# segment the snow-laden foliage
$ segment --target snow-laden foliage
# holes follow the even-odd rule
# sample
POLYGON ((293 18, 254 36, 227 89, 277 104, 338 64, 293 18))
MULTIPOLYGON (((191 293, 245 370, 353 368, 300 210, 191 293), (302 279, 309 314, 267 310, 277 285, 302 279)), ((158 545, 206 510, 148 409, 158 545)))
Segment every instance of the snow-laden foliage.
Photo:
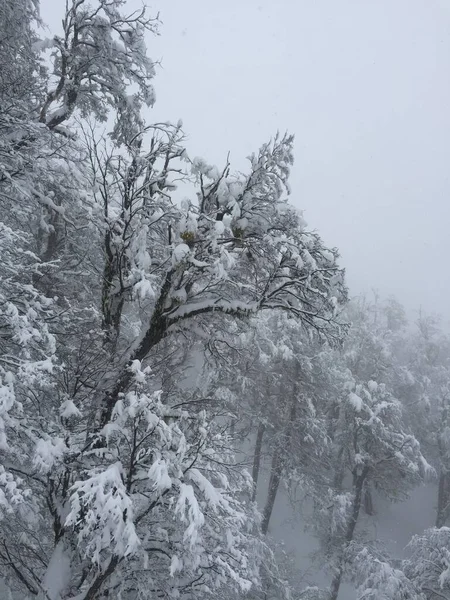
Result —
POLYGON ((255 319, 256 336, 258 340, 255 346, 257 359, 251 368, 257 373, 265 372, 263 385, 255 385, 252 390, 252 408, 251 417, 254 424, 255 414, 259 421, 256 444, 253 461, 253 477, 256 491, 260 466, 266 454, 271 455, 269 490, 264 508, 263 531, 267 531, 271 515, 279 488, 282 483, 294 498, 300 490, 300 496, 305 496, 313 480, 319 484, 323 461, 327 459, 327 450, 330 442, 321 405, 321 372, 320 359, 321 337, 305 331, 302 325, 285 314, 268 313, 255 319), (268 397, 274 398, 272 402, 266 402, 268 397))
POLYGON ((410 556, 404 562, 404 571, 427 600, 433 600, 437 598, 450 598, 450 529, 446 527, 428 529, 421 535, 414 536, 409 545, 410 556))
POLYGON ((366 473, 375 487, 393 499, 399 498, 399 494, 407 494, 410 488, 419 482, 424 475, 432 474, 433 470, 420 452, 420 445, 413 435, 403 430, 401 404, 387 390, 385 385, 370 381, 364 384, 354 384, 348 381, 348 393, 344 395, 341 401, 341 413, 339 418, 342 424, 340 432, 340 440, 344 448, 342 458, 354 476, 366 473), (398 482, 399 477, 404 483, 399 491, 398 482))
POLYGON ((330 447, 332 453, 328 463, 332 468, 330 475, 332 485, 327 491, 322 489, 320 496, 315 501, 315 519, 314 527, 322 539, 326 549, 332 554, 340 547, 345 546, 353 540, 360 511, 366 500, 365 495, 371 487, 393 500, 399 500, 407 496, 412 489, 426 478, 433 476, 433 470, 421 453, 419 442, 403 427, 401 405, 386 389, 385 385, 372 381, 356 384, 350 376, 343 386, 339 403, 333 443, 330 447))
POLYGON ((357 550, 352 563, 354 565, 352 574, 357 584, 357 600, 425 600, 425 597, 420 591, 401 569, 395 568, 385 561, 373 555, 367 548, 357 550))
POLYGON ((0 266, 0 277, 2 284, 0 290, 0 444, 3 461, 0 489, 0 514, 18 504, 28 493, 21 475, 20 465, 25 458, 23 443, 25 437, 34 438, 39 427, 39 414, 33 414, 32 406, 52 384, 52 375, 56 367, 55 340, 49 331, 47 321, 52 316, 52 302, 39 294, 32 284, 32 274, 40 267, 37 257, 26 251, 26 235, 16 232, 0 221, 0 252, 2 259, 0 266))
MULTIPOLYGON (((258 572, 252 573, 251 511, 243 505, 236 494, 237 490, 244 491, 249 482, 233 468, 233 457, 220 448, 219 444, 228 443, 225 435, 215 431, 205 412, 194 414, 162 404, 159 393, 149 395, 143 391, 143 381, 116 405, 111 423, 105 428, 110 450, 97 466, 86 472, 82 479, 74 483, 69 492, 70 511, 64 525, 75 529, 83 555, 98 564, 119 562, 132 556, 132 565, 139 564, 139 579, 131 572, 113 587, 117 593, 127 593, 136 586, 143 590, 150 586, 156 590, 165 590, 167 576, 171 577, 172 591, 192 586, 204 590, 213 590, 225 582, 234 582, 243 590, 248 589, 258 572)), ((136 374, 143 372, 136 365, 136 374)), ((127 563, 121 568, 127 573, 127 563)))
POLYGON ((1 2, 0 7, 0 31, 2 43, 0 49, 0 59, 2 67, 0 75, 0 95, 2 112, 17 111, 26 107, 30 109, 36 102, 35 94, 39 97, 39 87, 36 82, 35 73, 39 65, 32 46, 38 41, 35 31, 35 26, 39 21, 38 0, 19 0, 15 2, 1 2))

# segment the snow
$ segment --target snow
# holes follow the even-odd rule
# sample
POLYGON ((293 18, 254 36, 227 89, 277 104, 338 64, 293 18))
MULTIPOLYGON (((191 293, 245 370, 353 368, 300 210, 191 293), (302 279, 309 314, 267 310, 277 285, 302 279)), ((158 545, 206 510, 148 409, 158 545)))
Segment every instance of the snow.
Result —
POLYGON ((9 378, 7 373, 5 379, 6 386, 3 384, 0 377, 0 448, 7 449, 8 445, 5 430, 4 420, 7 414, 12 408, 15 402, 15 395, 13 383, 10 378, 13 377, 11 373, 9 378), (10 381, 6 380, 10 379, 10 381))
POLYGON ((195 302, 178 307, 170 316, 171 319, 183 318, 192 313, 200 311, 221 311, 225 313, 245 313, 249 314, 257 311, 258 307, 258 303, 254 302, 244 303, 246 302, 234 301, 228 302, 220 300, 214 300, 209 299, 201 301, 195 302))
POLYGON ((186 244, 182 243, 182 244, 177 245, 174 249, 172 253, 172 267, 176 267, 184 261, 186 260, 190 253, 190 247, 186 244))
MULTIPOLYGON (((63 105, 69 87, 78 83, 68 75, 61 95, 49 108, 47 119, 68 117, 73 108, 81 121, 102 122, 111 108, 117 117, 116 141, 105 134, 96 169, 86 159, 68 120, 54 136, 21 107, 34 97, 12 103, 18 131, 2 120, 9 118, 0 106, 0 153, 7 222, 18 231, 0 223, 0 447, 0 537, 19 559, 25 556, 34 583, 46 589, 50 600, 83 598, 84 589, 118 556, 117 570, 104 585, 116 597, 151 593, 166 598, 198 593, 189 586, 196 577, 214 597, 234 597, 238 586, 245 590, 260 578, 261 560, 271 564, 271 538, 259 539, 260 518, 249 501, 252 481, 244 466, 252 463, 237 441, 244 430, 251 438, 260 423, 266 425, 260 480, 269 475, 274 446, 283 454, 282 480, 270 532, 285 537, 295 555, 295 573, 306 553, 320 541, 322 562, 329 566, 350 548, 341 544, 355 500, 352 475, 368 472, 366 484, 389 497, 401 498, 435 475, 408 427, 417 430, 424 448, 435 447, 442 423, 439 399, 448 392, 448 364, 439 375, 423 358, 430 355, 417 343, 417 356, 409 353, 407 334, 385 328, 386 314, 365 314, 359 329, 353 326, 346 340, 341 337, 342 274, 335 266, 335 253, 325 248, 317 234, 306 231, 301 214, 285 200, 292 161, 292 138, 277 136, 250 157, 250 171, 231 175, 197 156, 191 163, 178 125, 157 123, 144 141, 139 103, 154 100, 146 75, 154 76, 153 63, 145 56, 144 27, 139 18, 120 24, 120 0, 111 0, 78 30, 106 50, 93 53, 91 44, 80 44, 85 61, 68 55, 79 76, 75 107, 63 105), (300 512, 292 491, 299 481, 313 511, 316 539, 298 534, 292 522, 280 524, 291 509, 297 519, 300 512), (111 344, 104 332, 108 304, 123 306, 117 343, 111 344), (134 167, 142 170, 133 185, 132 207, 123 196, 134 167), (180 204, 174 191, 177 179, 194 187, 180 204), (412 389, 397 400, 391 394, 406 381, 412 389), (65 243, 46 244, 60 231, 65 243), (111 281, 105 264, 105 256, 113 260, 111 281), (329 342, 344 343, 344 351, 331 349, 329 342), (206 195, 209 201, 204 215, 199 202, 206 195), (151 318, 162 304, 163 318, 151 318), (128 140, 143 140, 140 150, 128 140), (105 233, 112 235, 110 248, 105 243, 105 233), (42 298, 41 287, 54 299, 42 298), (421 399, 428 398, 426 415, 421 399), (55 153, 54 140, 62 138, 55 153)), ((380 559, 361 554, 370 576, 364 592, 394 596, 404 583, 401 573, 380 559)), ((366 540, 366 530, 389 523, 386 506, 375 495, 379 520, 360 514, 357 540, 366 540)), ((434 583, 449 585, 450 553, 434 583)), ((267 485, 257 489, 260 509, 267 499, 267 485)), ((283 561, 274 567, 274 579, 284 581, 283 561)), ((55 45, 46 39, 33 46, 37 53, 55 45)), ((78 15, 82 21, 91 9, 83 2, 78 15)), ((450 436, 444 428, 440 441, 446 446, 450 436)), ((436 531, 424 536, 435 541, 436 531)))
POLYGON ((56 463, 60 462, 63 458, 68 449, 63 439, 56 436, 48 439, 39 439, 36 445, 34 457, 33 461, 36 468, 42 472, 47 473, 52 470, 56 463))
POLYGON ((13 475, 7 471, 4 466, 0 465, 0 522, 5 513, 12 513, 14 509, 26 499, 27 491, 22 489, 23 483, 22 479, 13 477, 13 475))
POLYGON ((229 214, 225 214, 223 217, 222 222, 224 226, 224 227, 229 228, 231 227, 232 220, 232 216, 229 214))
POLYGON ((64 593, 69 585, 71 576, 71 563, 69 553, 65 550, 63 542, 59 542, 56 546, 53 552, 43 579, 42 586, 51 600, 61 600, 65 597, 64 593))
POLYGON ((164 459, 158 458, 151 466, 148 472, 148 476, 151 482, 153 482, 153 489, 159 493, 161 493, 172 487, 172 481, 169 475, 167 465, 164 459))
POLYGON ((363 404, 363 400, 358 395, 351 391, 347 398, 351 406, 358 412, 362 411, 363 404))
POLYGON ((223 221, 216 221, 215 224, 215 231, 218 236, 223 235, 223 234, 225 230, 225 223, 224 225, 223 221))
POLYGON ((212 484, 198 469, 192 468, 189 472, 189 478, 197 485, 207 501, 215 512, 222 505, 228 505, 219 490, 215 488, 212 484))
POLYGON ((217 167, 208 164, 205 159, 199 157, 195 157, 192 162, 192 172, 195 174, 201 174, 210 179, 215 181, 219 179, 220 173, 217 167))
POLYGON ((142 365, 140 360, 137 359, 130 361, 129 370, 132 374, 133 373, 136 383, 144 383, 147 377, 151 372, 151 367, 149 366, 145 367, 142 371, 142 365))
POLYGON ((242 217, 244 218, 241 218, 236 221, 236 225, 238 229, 245 230, 249 225, 249 221, 246 217, 242 217))
POLYGON ((333 254, 333 253, 326 249, 322 249, 321 252, 322 256, 324 257, 326 261, 332 264, 336 263, 335 262, 335 258, 333 254))
POLYGON ((175 290, 172 292, 171 296, 177 303, 181 304, 186 302, 187 300, 187 293, 185 288, 183 286, 183 288, 175 290))
POLYGON ((371 393, 375 393, 378 389, 378 385, 375 381, 371 380, 368 383, 368 388, 371 393))
POLYGON ((78 417, 80 417, 82 414, 71 399, 67 399, 61 404, 60 409, 60 413, 61 417, 65 418, 69 418, 73 416, 78 417))
POLYGON ((170 572, 170 576, 173 577, 178 572, 182 571, 183 567, 183 561, 176 555, 174 555, 171 560, 170 572))
POLYGON ((70 509, 65 522, 66 527, 77 527, 77 534, 80 547, 85 555, 95 563, 100 564, 102 557, 102 550, 111 548, 118 556, 123 557, 136 553, 141 545, 133 521, 133 504, 125 488, 122 475, 123 469, 121 463, 117 462, 102 471, 92 471, 87 479, 83 481, 78 481, 72 486, 70 500, 70 509))
POLYGON ((144 277, 134 285, 134 289, 136 292, 138 297, 143 300, 146 299, 155 299, 155 291, 151 281, 144 277))
POLYGON ((437 475, 436 470, 433 466, 429 464, 429 463, 424 456, 421 456, 420 461, 423 474, 425 481, 433 481, 435 480, 437 475))
POLYGON ((189 543, 191 547, 195 546, 199 541, 200 531, 204 524, 205 520, 204 515, 200 508, 199 504, 192 486, 188 484, 182 483, 180 486, 180 492, 178 500, 175 507, 175 514, 179 515, 183 522, 188 522, 188 526, 184 533, 184 540, 189 543))

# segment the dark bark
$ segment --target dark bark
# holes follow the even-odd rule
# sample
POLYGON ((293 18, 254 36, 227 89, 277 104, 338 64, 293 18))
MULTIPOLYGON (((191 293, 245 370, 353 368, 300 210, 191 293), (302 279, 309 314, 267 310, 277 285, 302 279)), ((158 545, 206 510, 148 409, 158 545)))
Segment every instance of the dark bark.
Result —
POLYGON ((94 600, 99 597, 97 595, 100 591, 105 581, 107 581, 112 574, 115 570, 120 561, 119 557, 113 556, 105 570, 97 576, 86 593, 83 597, 83 600, 94 600))
POLYGON ((368 467, 365 467, 360 475, 354 475, 353 479, 354 499, 352 507, 352 511, 349 522, 347 528, 345 540, 348 545, 353 539, 354 533, 358 519, 361 507, 362 493, 364 485, 368 472, 368 467))
POLYGON ((102 298, 102 328, 105 333, 105 345, 110 347, 114 355, 117 341, 119 336, 124 304, 124 296, 122 286, 120 280, 120 266, 116 257, 111 249, 111 233, 108 231, 105 236, 104 242, 106 255, 103 273, 102 298), (115 285, 119 288, 117 290, 113 289, 115 285))
POLYGON ((441 411, 440 427, 438 435, 439 465, 438 500, 436 515, 436 527, 441 528, 446 524, 450 511, 450 473, 447 467, 447 450, 445 442, 445 430, 448 425, 449 417, 447 404, 442 398, 441 411))
POLYGON ((438 494, 438 501, 436 519, 436 527, 439 528, 444 527, 448 519, 450 510, 450 474, 445 470, 441 470, 439 477, 438 494))
MULTIPOLYGON (((56 210, 42 206, 45 215, 43 218, 47 223, 46 229, 39 226, 36 239, 37 252, 41 260, 39 272, 34 272, 32 276, 33 284, 36 288, 48 297, 59 296, 58 288, 61 284, 58 273, 52 266, 46 268, 46 264, 56 260, 60 258, 65 244, 65 236, 63 228, 64 221, 61 215, 56 210)), ((56 199, 55 203, 60 206, 62 204, 56 199)))
POLYGON ((364 491, 364 510, 367 515, 372 516, 375 514, 373 501, 373 497, 372 492, 369 486, 366 485, 364 491))
POLYGON ((276 447, 272 457, 271 470, 267 500, 264 508, 261 529, 264 535, 267 533, 269 524, 276 498, 279 486, 281 480, 282 468, 281 451, 276 447))
POLYGON ((359 517, 362 501, 364 485, 369 470, 366 466, 360 475, 354 474, 353 477, 353 483, 354 497, 351 512, 345 533, 343 548, 339 558, 335 574, 331 582, 329 600, 337 600, 344 570, 345 559, 345 555, 348 548, 353 539, 356 526, 359 517))
POLYGON ((341 564, 339 564, 337 571, 334 576, 331 583, 330 588, 329 600, 337 600, 342 579, 343 570, 341 564))
POLYGON ((115 385, 112 390, 103 397, 101 406, 100 429, 108 423, 111 418, 112 412, 120 394, 125 392, 129 386, 132 380, 132 374, 129 368, 130 363, 135 360, 141 361, 145 359, 152 348, 156 346, 164 337, 168 328, 168 324, 167 317, 164 316, 164 307, 171 287, 174 270, 169 270, 166 275, 166 278, 163 285, 146 333, 144 337, 128 363, 117 380, 115 385))
POLYGON ((261 459, 261 454, 263 438, 265 430, 265 426, 262 422, 258 428, 255 446, 253 464, 252 472, 253 488, 252 497, 252 501, 255 501, 256 497, 258 480, 259 476, 261 459))
MULTIPOLYGON (((134 156, 125 178, 122 195, 122 207, 120 217, 120 221, 125 224, 122 234, 122 252, 117 252, 112 243, 112 234, 109 229, 104 236, 105 263, 103 273, 102 298, 102 327, 106 334, 105 343, 110 347, 112 354, 115 354, 116 346, 119 337, 126 292, 124 281, 129 272, 130 266, 126 251, 129 241, 127 231, 131 225, 133 200, 136 199, 134 191, 137 180, 141 173, 138 167, 136 156, 134 156)), ((108 195, 104 196, 104 210, 105 218, 108 218, 108 195)), ((139 142, 137 148, 141 147, 139 142)))
POLYGON ((334 416, 332 420, 333 427, 331 429, 331 438, 337 451, 335 452, 334 461, 334 468, 333 487, 339 493, 342 489, 345 473, 345 462, 344 458, 345 448, 345 427, 346 429, 345 420, 345 409, 341 406, 334 407, 334 416))
POLYGON ((341 445, 338 450, 337 455, 336 453, 335 469, 333 481, 333 485, 334 489, 338 492, 342 490, 342 486, 344 478, 345 471, 344 452, 344 447, 345 446, 341 445))
POLYGON ((267 501, 263 512, 262 529, 263 534, 267 533, 270 520, 279 487, 284 470, 287 456, 291 450, 291 442, 293 434, 297 410, 299 379, 299 367, 297 363, 296 368, 296 378, 294 384, 290 409, 287 423, 283 451, 277 444, 272 458, 271 471, 267 501))

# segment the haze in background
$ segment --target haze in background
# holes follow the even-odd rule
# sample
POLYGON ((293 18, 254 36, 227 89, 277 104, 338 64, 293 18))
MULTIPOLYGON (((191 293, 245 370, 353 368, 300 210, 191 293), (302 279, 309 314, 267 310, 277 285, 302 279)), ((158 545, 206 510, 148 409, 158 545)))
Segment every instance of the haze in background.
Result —
MULTIPOLYGON (((450 230, 450 2, 443 0, 202 0, 155 0, 150 8, 162 18, 161 37, 147 40, 151 57, 163 60, 155 82, 157 102, 148 120, 183 120, 191 156, 199 155, 221 166, 230 150, 233 167, 245 169, 245 157, 278 130, 288 130, 296 134, 296 161, 291 180, 293 203, 304 211, 310 227, 318 230, 328 245, 339 247, 352 294, 377 288, 382 295, 394 294, 412 312, 422 306, 426 311, 442 313, 446 321, 450 321, 450 230)), ((42 0, 43 19, 57 28, 63 0, 42 0)), ((135 0, 129 6, 140 6, 135 0)))

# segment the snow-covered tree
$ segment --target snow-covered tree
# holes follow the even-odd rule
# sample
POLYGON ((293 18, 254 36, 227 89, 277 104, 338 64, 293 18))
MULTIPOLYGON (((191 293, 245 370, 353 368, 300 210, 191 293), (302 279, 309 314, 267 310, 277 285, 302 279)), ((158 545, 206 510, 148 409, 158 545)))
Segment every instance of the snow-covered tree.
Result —
POLYGON ((421 481, 423 476, 431 469, 421 453, 419 444, 413 435, 404 430, 400 403, 386 390, 385 385, 370 381, 365 384, 360 383, 356 384, 349 379, 347 392, 341 401, 337 443, 340 449, 340 458, 346 471, 351 475, 351 490, 347 492, 344 488, 336 498, 331 517, 335 522, 335 534, 331 536, 333 545, 337 543, 340 548, 331 587, 331 599, 336 600, 344 571, 348 550, 353 540, 363 500, 364 487, 369 483, 384 495, 395 501, 406 496, 411 489, 421 481))
POLYGON ((431 461, 438 474, 438 490, 435 526, 440 527, 446 524, 450 515, 450 473, 448 465, 450 456, 449 404, 450 400, 450 341, 439 329, 439 323, 436 318, 421 314, 416 325, 416 330, 411 337, 407 369, 408 380, 404 388, 405 403, 411 424, 425 449, 426 448, 431 461))
POLYGON ((255 381, 251 385, 258 417, 253 464, 255 490, 262 455, 270 457, 270 474, 268 494, 263 507, 262 531, 266 534, 280 485, 285 484, 286 490, 293 490, 293 484, 305 488, 307 479, 313 477, 318 484, 328 440, 324 415, 321 409, 324 405, 322 399, 320 353, 324 342, 304 329, 300 323, 284 314, 271 314, 257 318, 259 344, 255 346, 259 359, 252 365, 256 372, 255 381), (258 382, 261 372, 265 373, 264 381, 258 382))
POLYGON ((53 70, 49 78, 45 100, 40 109, 40 121, 52 129, 67 121, 76 110, 83 116, 93 113, 96 119, 106 121, 109 108, 114 109, 117 119, 114 133, 118 140, 130 139, 132 135, 139 133, 143 124, 140 111, 142 105, 151 106, 154 102, 154 92, 150 81, 155 74, 154 65, 147 55, 145 40, 145 32, 157 32, 157 19, 149 17, 144 7, 128 14, 123 11, 125 0, 95 0, 89 3, 82 0, 68 0, 64 14, 62 34, 39 42, 36 48, 44 50, 50 49, 53 70), (131 92, 130 85, 135 85, 136 91, 131 92))
POLYGON ((400 369, 396 354, 401 328, 390 327, 384 309, 361 302, 351 305, 348 314, 353 321, 342 352, 322 353, 323 360, 329 362, 321 370, 329 375, 324 398, 327 405, 328 431, 331 442, 324 462, 328 475, 328 487, 321 485, 313 496, 314 508, 313 527, 321 540, 322 552, 326 553, 333 573, 330 594, 333 600, 337 598, 342 578, 349 575, 351 566, 355 560, 352 551, 354 541, 360 539, 357 527, 362 507, 369 514, 373 513, 371 490, 394 501, 404 499, 418 483, 433 472, 421 452, 420 445, 405 422, 402 404, 393 394, 400 369))

